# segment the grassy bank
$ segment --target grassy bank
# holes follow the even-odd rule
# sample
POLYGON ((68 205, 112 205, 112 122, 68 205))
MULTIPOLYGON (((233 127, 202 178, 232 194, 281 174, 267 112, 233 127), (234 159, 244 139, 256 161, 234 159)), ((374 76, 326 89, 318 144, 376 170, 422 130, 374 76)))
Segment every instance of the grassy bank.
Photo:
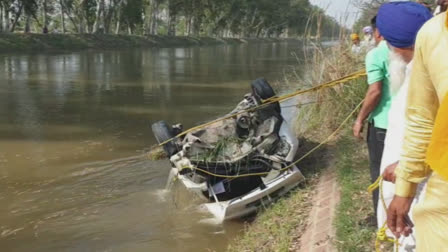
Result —
POLYGON ((228 38, 196 37, 181 37, 159 36, 114 35, 98 34, 36 34, 0 33, 0 52, 31 51, 54 50, 76 50, 92 48, 99 49, 114 49, 140 47, 180 47, 213 45, 224 44, 229 44, 252 43, 281 41, 285 39, 254 39, 250 38, 246 39, 228 38))
MULTIPOLYGON (((370 176, 367 150, 365 141, 359 141, 352 136, 351 129, 354 118, 348 122, 333 143, 337 147, 330 149, 335 161, 332 165, 336 167, 341 193, 341 200, 337 210, 334 225, 336 229, 336 246, 339 251, 374 251, 375 228, 371 226, 373 214, 371 197, 367 192, 367 188, 370 184, 370 176)), ((346 117, 361 101, 364 97, 367 87, 365 78, 360 78, 340 87, 324 90, 318 93, 312 94, 310 98, 317 101, 317 105, 302 111, 298 117, 298 122, 307 119, 307 124, 296 124, 298 133, 312 137, 316 141, 321 141, 334 131, 346 117)), ((316 48, 309 65, 309 80, 313 83, 321 83, 340 78, 363 68, 364 55, 355 56, 349 52, 349 45, 343 44, 326 50, 316 48)))
POLYGON ((370 175, 367 157, 367 151, 364 143, 354 139, 348 131, 347 134, 339 140, 338 145, 341 147, 336 150, 336 163, 341 190, 341 200, 337 211, 335 223, 337 240, 336 244, 339 251, 350 252, 373 251, 375 238, 376 229, 371 223, 371 219, 374 215, 372 205, 371 196, 366 190, 370 182, 370 175))

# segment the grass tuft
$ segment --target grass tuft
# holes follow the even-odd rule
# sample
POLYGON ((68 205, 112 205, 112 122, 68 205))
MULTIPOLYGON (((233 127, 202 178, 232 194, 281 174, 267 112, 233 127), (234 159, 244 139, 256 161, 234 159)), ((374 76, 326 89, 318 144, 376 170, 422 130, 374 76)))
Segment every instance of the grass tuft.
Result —
POLYGON ((157 145, 153 145, 155 146, 152 146, 147 154, 148 159, 151 161, 155 161, 165 159, 169 158, 168 157, 166 153, 163 148, 157 145))

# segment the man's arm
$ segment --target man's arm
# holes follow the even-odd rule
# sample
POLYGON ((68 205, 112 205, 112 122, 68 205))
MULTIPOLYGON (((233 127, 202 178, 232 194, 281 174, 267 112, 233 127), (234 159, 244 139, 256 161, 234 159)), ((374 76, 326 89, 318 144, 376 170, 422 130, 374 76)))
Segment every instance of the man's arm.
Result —
POLYGON ((430 172, 430 168, 426 164, 426 154, 431 138, 435 120, 439 106, 438 98, 436 90, 432 82, 425 64, 420 43, 422 39, 418 39, 414 59, 410 86, 409 87, 406 112, 406 123, 403 146, 400 163, 396 171, 397 183, 395 195, 402 197, 414 197, 418 183, 424 180, 430 172))
POLYGON ((366 56, 365 62, 367 75, 367 81, 369 85, 368 91, 367 91, 363 105, 353 126, 353 133, 355 137, 361 138, 361 133, 364 125, 364 121, 369 115, 376 107, 381 100, 382 84, 385 77, 385 70, 381 60, 377 58, 377 53, 378 47, 369 52, 366 56))
POLYGON ((353 127, 353 133, 355 137, 361 138, 362 126, 363 128, 364 122, 369 115, 376 107, 380 101, 381 100, 382 88, 382 81, 378 81, 370 85, 367 92, 364 100, 363 105, 360 111, 353 127))

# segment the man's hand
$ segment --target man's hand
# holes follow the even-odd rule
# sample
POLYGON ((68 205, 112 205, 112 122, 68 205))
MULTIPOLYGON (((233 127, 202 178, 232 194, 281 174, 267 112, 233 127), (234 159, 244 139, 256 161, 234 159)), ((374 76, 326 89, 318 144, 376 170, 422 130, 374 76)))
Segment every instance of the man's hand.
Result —
POLYGON ((388 166, 385 170, 382 175, 383 179, 384 180, 393 183, 395 183, 396 178, 395 174, 395 170, 399 163, 399 161, 388 166))
POLYGON ((357 120, 354 124, 353 127, 353 133, 356 138, 362 139, 361 132, 362 134, 364 124, 362 124, 364 123, 357 120))
POLYGON ((413 198, 404 197, 400 197, 395 195, 392 201, 389 206, 387 213, 387 224, 389 228, 394 234, 398 238, 402 235, 407 237, 412 231, 413 225, 408 215, 413 199, 413 198))

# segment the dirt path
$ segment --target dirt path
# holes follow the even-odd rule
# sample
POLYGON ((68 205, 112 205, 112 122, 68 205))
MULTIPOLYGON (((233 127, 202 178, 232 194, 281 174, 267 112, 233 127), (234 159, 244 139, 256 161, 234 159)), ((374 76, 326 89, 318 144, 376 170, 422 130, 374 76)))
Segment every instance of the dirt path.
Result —
POLYGON ((340 194, 339 187, 334 169, 331 168, 324 171, 323 172, 316 187, 316 193, 313 198, 313 206, 309 218, 307 228, 300 240, 300 252, 324 252, 337 251, 333 245, 335 234, 335 229, 333 226, 333 222, 337 205, 340 199, 340 194))

